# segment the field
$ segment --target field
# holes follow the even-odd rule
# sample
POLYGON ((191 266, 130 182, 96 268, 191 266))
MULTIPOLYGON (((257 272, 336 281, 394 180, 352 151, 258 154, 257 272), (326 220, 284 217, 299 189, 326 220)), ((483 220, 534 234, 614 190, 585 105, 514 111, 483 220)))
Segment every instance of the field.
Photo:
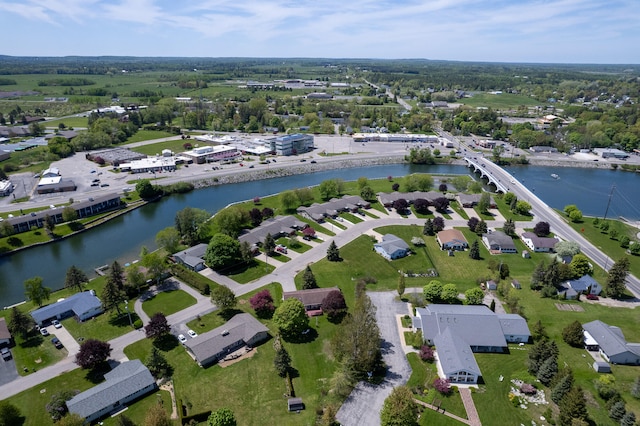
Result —
POLYGON ((504 93, 496 95, 485 93, 477 93, 471 97, 460 100, 459 102, 472 107, 487 107, 495 109, 516 109, 517 107, 522 105, 527 106, 535 106, 540 105, 539 101, 532 97, 520 95, 504 93))

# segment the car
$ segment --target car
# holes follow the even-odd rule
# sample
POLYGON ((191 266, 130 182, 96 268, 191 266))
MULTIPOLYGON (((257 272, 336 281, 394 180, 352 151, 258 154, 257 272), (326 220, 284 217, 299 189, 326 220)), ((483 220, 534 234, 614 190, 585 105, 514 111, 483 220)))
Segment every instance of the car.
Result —
POLYGON ((99 183, 91 183, 91 186, 94 187, 98 187, 99 185, 99 183))
POLYGON ((48 336, 49 334, 48 330, 45 328, 40 328, 40 330, 39 330, 42 336, 48 336))
POLYGON ((273 161, 275 164, 276 160, 277 159, 272 159, 272 163, 273 161))
POLYGON ((198 336, 198 335, 194 330, 190 329, 189 328, 188 332, 187 332, 190 337, 194 338, 198 336))
POLYGON ((96 179, 92 180, 92 183, 99 183, 100 181, 100 179, 96 179))
POLYGON ((254 165, 250 165, 249 168, 254 168, 255 166, 254 165))
POLYGON ((588 300, 599 300, 599 297, 597 295, 593 294, 587 294, 586 297, 588 300))
POLYGON ((62 328, 62 324, 57 320, 53 319, 55 320, 52 320, 52 325, 57 329, 58 329, 62 328))
POLYGON ((96 173, 96 170, 91 170, 90 172, 91 174, 96 173))
POLYGON ((0 351, 1 355, 4 360, 8 360, 12 358, 12 355, 9 349, 5 347, 3 347, 0 351))
POLYGON ((99 186, 101 187, 108 187, 109 185, 109 183, 104 183, 99 186))
POLYGON ((64 347, 61 342, 57 337, 53 337, 51 340, 52 344, 58 349, 62 349, 64 347))
POLYGON ((306 159, 300 159, 300 162, 306 162, 306 159))
POLYGON ((187 339, 186 338, 183 334, 179 334, 178 337, 179 342, 183 344, 186 343, 187 339))
POLYGON ((312 164, 316 164, 317 163, 316 160, 311 160, 310 163, 312 164))

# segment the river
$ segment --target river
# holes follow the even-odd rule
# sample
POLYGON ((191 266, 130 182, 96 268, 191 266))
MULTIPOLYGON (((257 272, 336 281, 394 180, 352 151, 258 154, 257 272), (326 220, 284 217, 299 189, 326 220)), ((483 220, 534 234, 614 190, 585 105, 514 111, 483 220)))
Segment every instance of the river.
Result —
MULTIPOLYGON (((187 206, 208 210, 212 214, 231 203, 277 193, 283 190, 316 185, 324 180, 337 177, 347 180, 355 180, 359 177, 377 178, 389 176, 401 176, 414 172, 423 172, 443 174, 470 174, 469 169, 457 165, 414 166, 398 164, 326 171, 201 189, 187 194, 175 195, 147 205, 91 230, 57 242, 25 250, 9 256, 0 257, 0 306, 6 306, 24 300, 24 280, 36 276, 43 277, 45 286, 55 289, 62 287, 67 269, 72 265, 79 267, 90 276, 95 275, 93 271, 97 267, 117 260, 123 264, 138 258, 142 245, 153 250, 156 246, 154 241, 157 231, 173 225, 176 212, 187 206)), ((560 209, 569 204, 576 204, 585 215, 604 216, 611 186, 616 185, 607 217, 616 218, 620 216, 640 221, 640 175, 610 170, 525 166, 509 168, 510 172, 549 205, 560 209), (559 174, 559 179, 551 178, 552 173, 559 174)))

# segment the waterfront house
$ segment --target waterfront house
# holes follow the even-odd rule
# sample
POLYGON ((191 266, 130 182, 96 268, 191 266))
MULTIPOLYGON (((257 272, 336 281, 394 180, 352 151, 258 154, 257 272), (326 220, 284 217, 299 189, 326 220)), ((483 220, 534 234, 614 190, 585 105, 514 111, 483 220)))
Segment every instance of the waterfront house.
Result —
POLYGON ((54 319, 60 320, 74 316, 80 321, 84 321, 100 314, 103 312, 102 304, 100 300, 96 295, 94 290, 76 293, 69 297, 38 309, 30 313, 32 317, 38 325, 42 326, 50 321, 54 319))

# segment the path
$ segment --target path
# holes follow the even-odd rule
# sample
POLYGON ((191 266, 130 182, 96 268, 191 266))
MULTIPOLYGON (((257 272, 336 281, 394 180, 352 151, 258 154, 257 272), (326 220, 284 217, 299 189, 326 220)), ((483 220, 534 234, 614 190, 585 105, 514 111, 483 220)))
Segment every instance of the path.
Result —
POLYGON ((459 392, 466 411, 469 419, 469 425, 474 426, 482 426, 482 424, 479 417, 469 388, 463 387, 458 387, 459 392))
POLYGON ((442 411, 437 407, 417 399, 414 399, 414 402, 425 407, 433 410, 439 413, 454 419, 460 422, 468 425, 472 425, 472 424, 469 420, 465 419, 462 418, 454 414, 447 412, 443 410, 442 411))

